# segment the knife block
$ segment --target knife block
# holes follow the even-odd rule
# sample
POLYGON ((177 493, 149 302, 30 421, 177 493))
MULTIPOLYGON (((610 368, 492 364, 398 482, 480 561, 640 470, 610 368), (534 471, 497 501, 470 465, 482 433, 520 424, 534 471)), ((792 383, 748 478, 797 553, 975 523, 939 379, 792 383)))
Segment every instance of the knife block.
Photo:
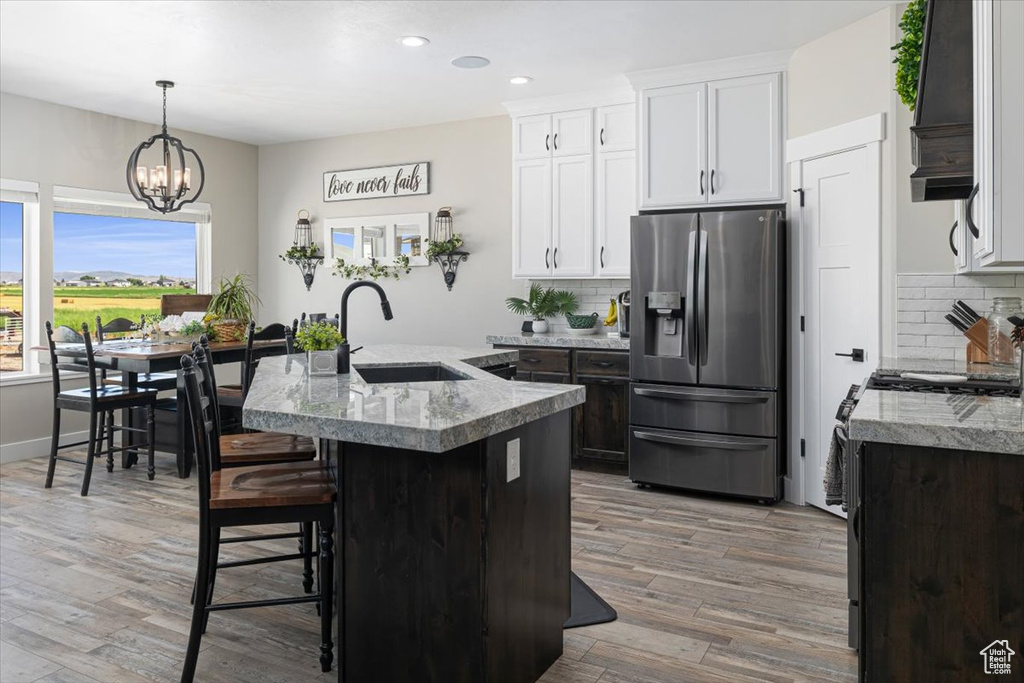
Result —
POLYGON ((980 319, 963 334, 969 340, 966 349, 966 361, 969 363, 989 363, 988 346, 988 321, 985 319, 980 319))

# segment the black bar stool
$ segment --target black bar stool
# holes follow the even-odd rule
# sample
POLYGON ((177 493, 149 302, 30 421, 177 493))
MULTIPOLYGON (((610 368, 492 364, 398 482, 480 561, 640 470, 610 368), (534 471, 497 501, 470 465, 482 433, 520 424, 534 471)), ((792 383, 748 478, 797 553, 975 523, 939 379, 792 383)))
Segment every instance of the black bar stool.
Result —
MULTIPOLYGON (((219 441, 216 437, 216 398, 207 392, 204 379, 192 356, 183 356, 181 360, 191 426, 198 465, 200 526, 195 595, 187 650, 181 677, 182 683, 191 683, 194 679, 201 641, 210 613, 223 610, 316 602, 319 608, 321 624, 320 665, 323 672, 330 671, 333 660, 332 622, 333 618, 333 536, 336 490, 329 471, 319 462, 300 462, 224 469, 220 460, 219 441), (217 570, 221 530, 225 528, 286 523, 316 523, 319 528, 319 573, 322 579, 319 593, 289 598, 223 603, 212 603, 217 570)), ((196 355, 205 355, 200 347, 196 355)), ((250 561, 232 565, 254 564, 250 561)))
POLYGON ((84 366, 79 359, 59 353, 54 337, 67 338, 66 334, 55 333, 51 322, 47 321, 46 328, 51 365, 54 403, 52 440, 45 487, 51 489, 57 460, 86 465, 81 494, 87 496, 95 457, 107 456, 107 472, 113 472, 113 453, 129 450, 137 453, 144 446, 148 451, 147 479, 152 480, 155 474, 154 459, 154 409, 158 391, 150 389, 129 390, 125 387, 98 384, 97 372, 99 368, 93 350, 88 325, 83 322, 81 337, 86 354, 84 366), (59 446, 61 411, 66 409, 91 413, 88 440, 59 446), (147 416, 146 429, 114 425, 114 411, 144 406, 147 416), (61 391, 61 370, 87 374, 89 382, 88 388, 61 391), (112 445, 114 432, 146 433, 146 443, 125 445, 116 448, 112 445), (59 455, 58 451, 88 444, 86 462, 59 455), (106 440, 107 449, 101 448, 106 440))

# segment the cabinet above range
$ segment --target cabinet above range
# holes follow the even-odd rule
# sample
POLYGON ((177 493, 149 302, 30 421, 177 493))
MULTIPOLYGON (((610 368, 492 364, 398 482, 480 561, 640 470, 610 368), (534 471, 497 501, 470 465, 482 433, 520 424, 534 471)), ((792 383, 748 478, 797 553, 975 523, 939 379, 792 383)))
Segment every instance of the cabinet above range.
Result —
POLYGON ((639 94, 639 150, 640 210, 652 210, 783 202, 783 156, 785 67, 790 53, 786 52, 639 72, 628 75, 639 94))
POLYGON ((636 120, 635 95, 629 90, 505 104, 513 119, 513 277, 606 278, 629 277, 629 218, 637 212, 636 191, 636 120))

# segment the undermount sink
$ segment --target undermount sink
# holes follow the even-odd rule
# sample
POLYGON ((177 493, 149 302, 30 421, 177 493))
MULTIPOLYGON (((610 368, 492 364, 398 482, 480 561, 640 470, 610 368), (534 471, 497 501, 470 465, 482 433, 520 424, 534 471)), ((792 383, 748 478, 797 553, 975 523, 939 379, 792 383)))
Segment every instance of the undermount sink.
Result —
POLYGON ((473 378, 440 365, 420 365, 416 366, 353 366, 366 384, 444 381, 466 380, 473 378))

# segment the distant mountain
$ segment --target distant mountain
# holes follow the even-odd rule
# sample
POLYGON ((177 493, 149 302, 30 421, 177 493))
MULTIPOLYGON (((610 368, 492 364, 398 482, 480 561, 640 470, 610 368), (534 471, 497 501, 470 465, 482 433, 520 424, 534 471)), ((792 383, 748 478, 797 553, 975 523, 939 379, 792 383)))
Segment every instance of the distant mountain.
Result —
POLYGON ((0 281, 6 282, 9 281, 19 281, 22 277, 22 273, 19 271, 0 271, 0 281))
MULTIPOLYGON (((58 281, 63 279, 67 281, 78 280, 85 275, 89 275, 96 278, 101 281, 105 282, 113 280, 125 280, 129 278, 136 278, 148 282, 154 282, 158 280, 161 275, 142 275, 130 273, 122 271, 100 270, 94 271, 63 271, 55 272, 54 277, 58 281)), ((165 273, 168 279, 176 280, 180 277, 171 273, 165 273)))

